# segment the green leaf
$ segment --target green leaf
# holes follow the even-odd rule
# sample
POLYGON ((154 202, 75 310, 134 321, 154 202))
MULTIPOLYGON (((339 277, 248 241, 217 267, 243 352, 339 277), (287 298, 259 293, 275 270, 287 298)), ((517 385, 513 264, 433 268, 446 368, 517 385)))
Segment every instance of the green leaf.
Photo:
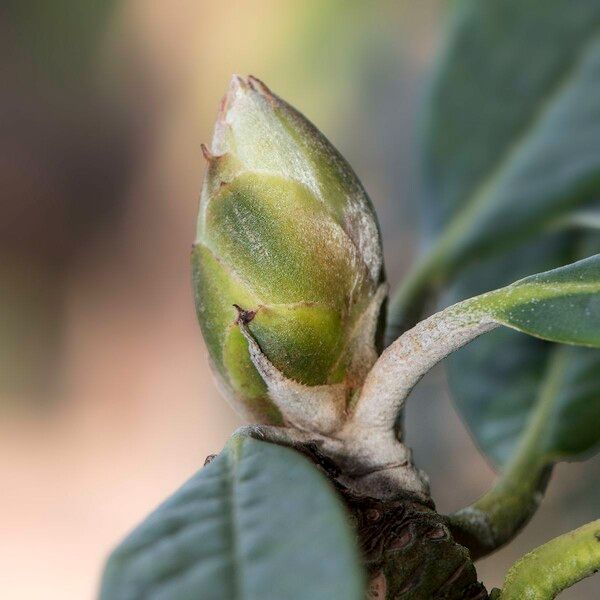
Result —
POLYGON ((600 183, 600 3, 595 0, 461 0, 455 13, 426 107, 423 146, 423 155, 426 222, 434 239, 430 247, 391 298, 387 334, 388 344, 416 322, 420 310, 435 288, 471 262, 499 254, 513 245, 535 237, 547 228, 569 220, 569 215, 597 200, 600 183))
POLYGON ((600 3, 595 0, 468 0, 461 3, 450 34, 448 44, 434 83, 428 108, 424 153, 430 219, 439 238, 426 265, 432 274, 442 278, 475 257, 500 251, 510 240, 530 237, 564 214, 596 198, 600 180, 600 3))
MULTIPOLYGON (((462 0, 451 24, 448 41, 434 80, 427 109, 424 154, 428 222, 438 239, 393 303, 392 320, 399 320, 412 299, 433 280, 442 281, 454 273, 453 302, 492 290, 533 273, 558 267, 585 255, 578 246, 581 235, 572 216, 597 201, 600 178, 600 4, 594 0, 462 0)), ((543 412, 546 428, 536 441, 538 451, 548 457, 578 458, 592 450, 600 440, 597 424, 600 411, 600 353, 594 349, 572 347, 560 349, 554 344, 504 329, 488 333, 448 358, 449 383, 459 409, 482 450, 497 464, 505 464, 546 394, 555 365, 561 365, 560 377, 554 378, 547 411, 543 412)), ((546 298, 538 308, 532 298, 519 304, 517 296, 528 291, 526 286, 514 290, 513 307, 494 316, 508 325, 551 340, 596 344, 598 316, 584 318, 586 309, 597 309, 598 300, 581 296, 546 298)))
MULTIPOLYGON (((591 348, 563 347, 504 329, 484 335, 448 358, 449 381, 457 406, 483 452, 498 465, 505 464, 516 449, 522 434, 532 421, 534 412, 541 414, 543 425, 534 443, 536 453, 544 457, 545 462, 580 458, 593 450, 600 441, 600 429, 596 426, 600 419, 600 351, 591 348), (547 406, 541 406, 544 399, 547 406)), ((467 269, 458 280, 452 293, 454 299, 476 294, 527 272, 545 268, 563 260, 572 252, 573 238, 554 234, 541 241, 531 242, 492 260, 483 261, 467 269)), ((593 322, 583 314, 580 322, 589 327, 588 334, 593 336, 593 322)), ((567 308, 560 319, 575 317, 575 312, 567 308)), ((575 272, 568 266, 562 274, 575 272)), ((545 331, 551 323, 544 323, 542 327, 545 331)), ((599 308, 595 308, 596 326, 599 308)), ((524 279, 536 281, 540 276, 524 279)), ((545 300, 549 305, 553 307, 553 300, 545 300)), ((528 314, 517 309, 517 315, 528 314)), ((558 330, 550 331, 553 336, 558 330)), ((564 303, 564 297, 557 306, 564 303)))
POLYGON ((595 347, 600 347, 600 254, 566 266, 524 278, 506 287, 483 295, 466 302, 464 306, 481 311, 497 322, 522 332, 551 341, 595 347))
MULTIPOLYGON (((468 546, 474 556, 484 556, 511 540, 536 511, 548 480, 550 465, 558 461, 580 459, 597 448, 600 442, 600 377, 600 350, 546 342, 513 331, 502 329, 482 337, 449 358, 449 380, 457 405, 482 449, 503 471, 494 486, 473 504, 450 517, 456 534, 468 546)), ((600 249, 600 235, 588 239, 589 245, 571 235, 556 234, 536 240, 492 260, 483 261, 462 273, 453 293, 461 297, 475 293, 520 274, 554 264, 577 252, 588 252, 600 249)), ((535 333, 545 334, 556 319, 563 324, 582 309, 581 323, 589 324, 586 340, 594 336, 598 307, 591 319, 585 317, 586 307, 574 301, 575 309, 560 310, 565 298, 554 304, 560 296, 561 283, 568 287, 581 276, 589 282, 599 259, 595 257, 539 276, 529 277, 499 292, 517 288, 517 296, 524 290, 533 291, 537 285, 544 295, 549 284, 555 286, 556 299, 542 298, 539 310, 550 320, 541 323, 534 318, 538 308, 533 305, 533 324, 542 328, 535 333)), ((578 338, 581 334, 581 325, 572 323, 578 338)), ((522 324, 522 311, 516 310, 518 326, 522 324)), ((567 332, 570 342, 572 332, 558 331, 561 340, 567 332)))
POLYGON ((128 536, 109 558, 103 577, 100 600, 196 600, 285 598, 290 600, 337 599, 363 600, 364 592, 361 568, 355 543, 341 503, 327 481, 304 457, 287 448, 236 436, 231 440, 222 453, 193 477, 128 536))

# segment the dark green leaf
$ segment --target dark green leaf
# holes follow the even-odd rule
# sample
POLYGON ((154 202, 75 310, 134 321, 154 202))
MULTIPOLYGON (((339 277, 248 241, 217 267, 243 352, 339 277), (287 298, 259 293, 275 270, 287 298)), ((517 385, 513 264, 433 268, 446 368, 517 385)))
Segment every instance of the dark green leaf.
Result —
POLYGON ((448 273, 481 252, 496 252, 510 240, 534 234, 564 213, 597 197, 600 183, 600 3, 595 0, 468 0, 461 3, 431 95, 425 144, 425 166, 431 220, 440 237, 435 263, 438 274, 448 273))
POLYGON ((212 600, 259 600, 273 598, 295 600, 364 599, 362 572, 355 543, 341 503, 325 478, 303 457, 289 449, 246 438, 234 437, 220 455, 191 479, 126 538, 110 557, 103 578, 100 596, 102 600, 212 600))
MULTIPOLYGON (((556 383, 550 391, 552 409, 546 413, 546 433, 540 437, 538 451, 551 460, 578 458, 594 449, 600 441, 600 351, 588 348, 565 347, 535 339, 514 331, 500 330, 483 336, 451 356, 448 362, 450 384, 458 407, 483 451, 497 464, 505 463, 515 448, 520 436, 553 375, 556 383)), ((572 239, 555 235, 544 240, 533 242, 495 259, 480 262, 463 272, 453 291, 454 299, 468 297, 532 271, 547 268, 567 259, 572 239)))
MULTIPOLYGON (((600 3, 593 0, 462 0, 453 21, 446 50, 434 82, 428 107, 424 157, 429 219, 438 240, 422 271, 440 278, 459 272, 451 301, 462 299, 507 285, 519 278, 564 265, 599 251, 580 252, 577 230, 549 235, 546 229, 560 222, 566 227, 572 212, 597 203, 600 192, 600 3)), ((554 397, 547 418, 547 435, 540 437, 539 451, 550 457, 575 458, 592 449, 600 440, 600 382, 600 351, 583 348, 564 348, 508 330, 495 331, 481 338, 449 357, 450 384, 460 410, 483 451, 499 464, 506 461, 544 393, 554 397), (560 376, 549 378, 559 364, 560 376)), ((565 340, 565 336, 547 330, 547 321, 526 322, 531 312, 516 311, 508 324, 550 339, 565 340)), ((571 306, 548 303, 555 318, 569 321, 571 306)), ((585 307, 575 324, 582 336, 588 335, 585 307)))
POLYGON ((542 339, 558 342, 595 347, 600 347, 600 254, 562 267, 526 277, 508 286, 479 296, 461 304, 462 310, 477 311, 499 323, 542 339))

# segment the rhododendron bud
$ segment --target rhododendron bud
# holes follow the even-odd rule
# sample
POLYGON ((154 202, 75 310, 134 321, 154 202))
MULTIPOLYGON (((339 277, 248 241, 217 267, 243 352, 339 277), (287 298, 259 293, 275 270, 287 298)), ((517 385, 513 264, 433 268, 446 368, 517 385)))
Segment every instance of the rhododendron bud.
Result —
POLYGON ((214 368, 230 400, 251 421, 276 424, 297 422, 287 414, 281 394, 292 393, 295 402, 302 402, 306 393, 306 412, 331 401, 338 413, 343 412, 377 357, 375 337, 386 297, 380 236, 372 205, 355 173, 328 140, 303 116, 271 92, 258 79, 234 76, 220 111, 210 149, 203 147, 208 166, 201 195, 196 241, 192 255, 193 279, 198 317, 214 368))

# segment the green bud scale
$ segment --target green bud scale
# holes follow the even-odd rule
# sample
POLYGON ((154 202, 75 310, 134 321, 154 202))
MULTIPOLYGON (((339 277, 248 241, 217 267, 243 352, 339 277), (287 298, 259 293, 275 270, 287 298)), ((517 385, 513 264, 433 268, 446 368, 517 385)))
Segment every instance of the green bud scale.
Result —
POLYGON ((256 79, 234 76, 219 113, 210 150, 202 147, 208 164, 201 196, 196 239, 192 256, 193 281, 197 313, 214 370, 232 404, 247 418, 258 423, 283 424, 286 420, 263 377, 255 366, 248 350, 248 336, 252 336, 269 362, 286 378, 304 386, 332 386, 343 389, 344 402, 350 403, 376 359, 376 324, 381 329, 382 305, 386 295, 380 234, 371 202, 354 172, 330 142, 305 118, 256 79), (244 336, 239 319, 247 329, 244 336))

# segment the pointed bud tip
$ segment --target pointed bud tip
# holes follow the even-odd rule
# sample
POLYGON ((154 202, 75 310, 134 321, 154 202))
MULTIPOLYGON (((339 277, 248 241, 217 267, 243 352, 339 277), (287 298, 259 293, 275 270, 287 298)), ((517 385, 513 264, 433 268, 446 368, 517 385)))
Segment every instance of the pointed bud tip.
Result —
POLYGON ((234 73, 231 78, 228 90, 222 100, 219 116, 224 119, 228 111, 234 104, 237 98, 244 94, 255 93, 263 97, 272 103, 276 102, 277 98, 263 81, 252 75, 245 77, 234 73))
POLYGON ((231 133, 232 124, 236 121, 236 113, 245 114, 249 111, 265 109, 265 102, 272 108, 279 105, 280 101, 261 80, 251 75, 245 77, 234 73, 231 78, 228 89, 221 101, 212 142, 212 151, 222 153, 226 152, 229 146, 227 139, 231 133))
POLYGON ((253 75, 249 75, 245 77, 238 74, 233 74, 229 86, 228 95, 233 96, 239 91, 245 92, 252 91, 256 92, 264 96, 270 97, 274 96, 268 86, 261 80, 253 75))

